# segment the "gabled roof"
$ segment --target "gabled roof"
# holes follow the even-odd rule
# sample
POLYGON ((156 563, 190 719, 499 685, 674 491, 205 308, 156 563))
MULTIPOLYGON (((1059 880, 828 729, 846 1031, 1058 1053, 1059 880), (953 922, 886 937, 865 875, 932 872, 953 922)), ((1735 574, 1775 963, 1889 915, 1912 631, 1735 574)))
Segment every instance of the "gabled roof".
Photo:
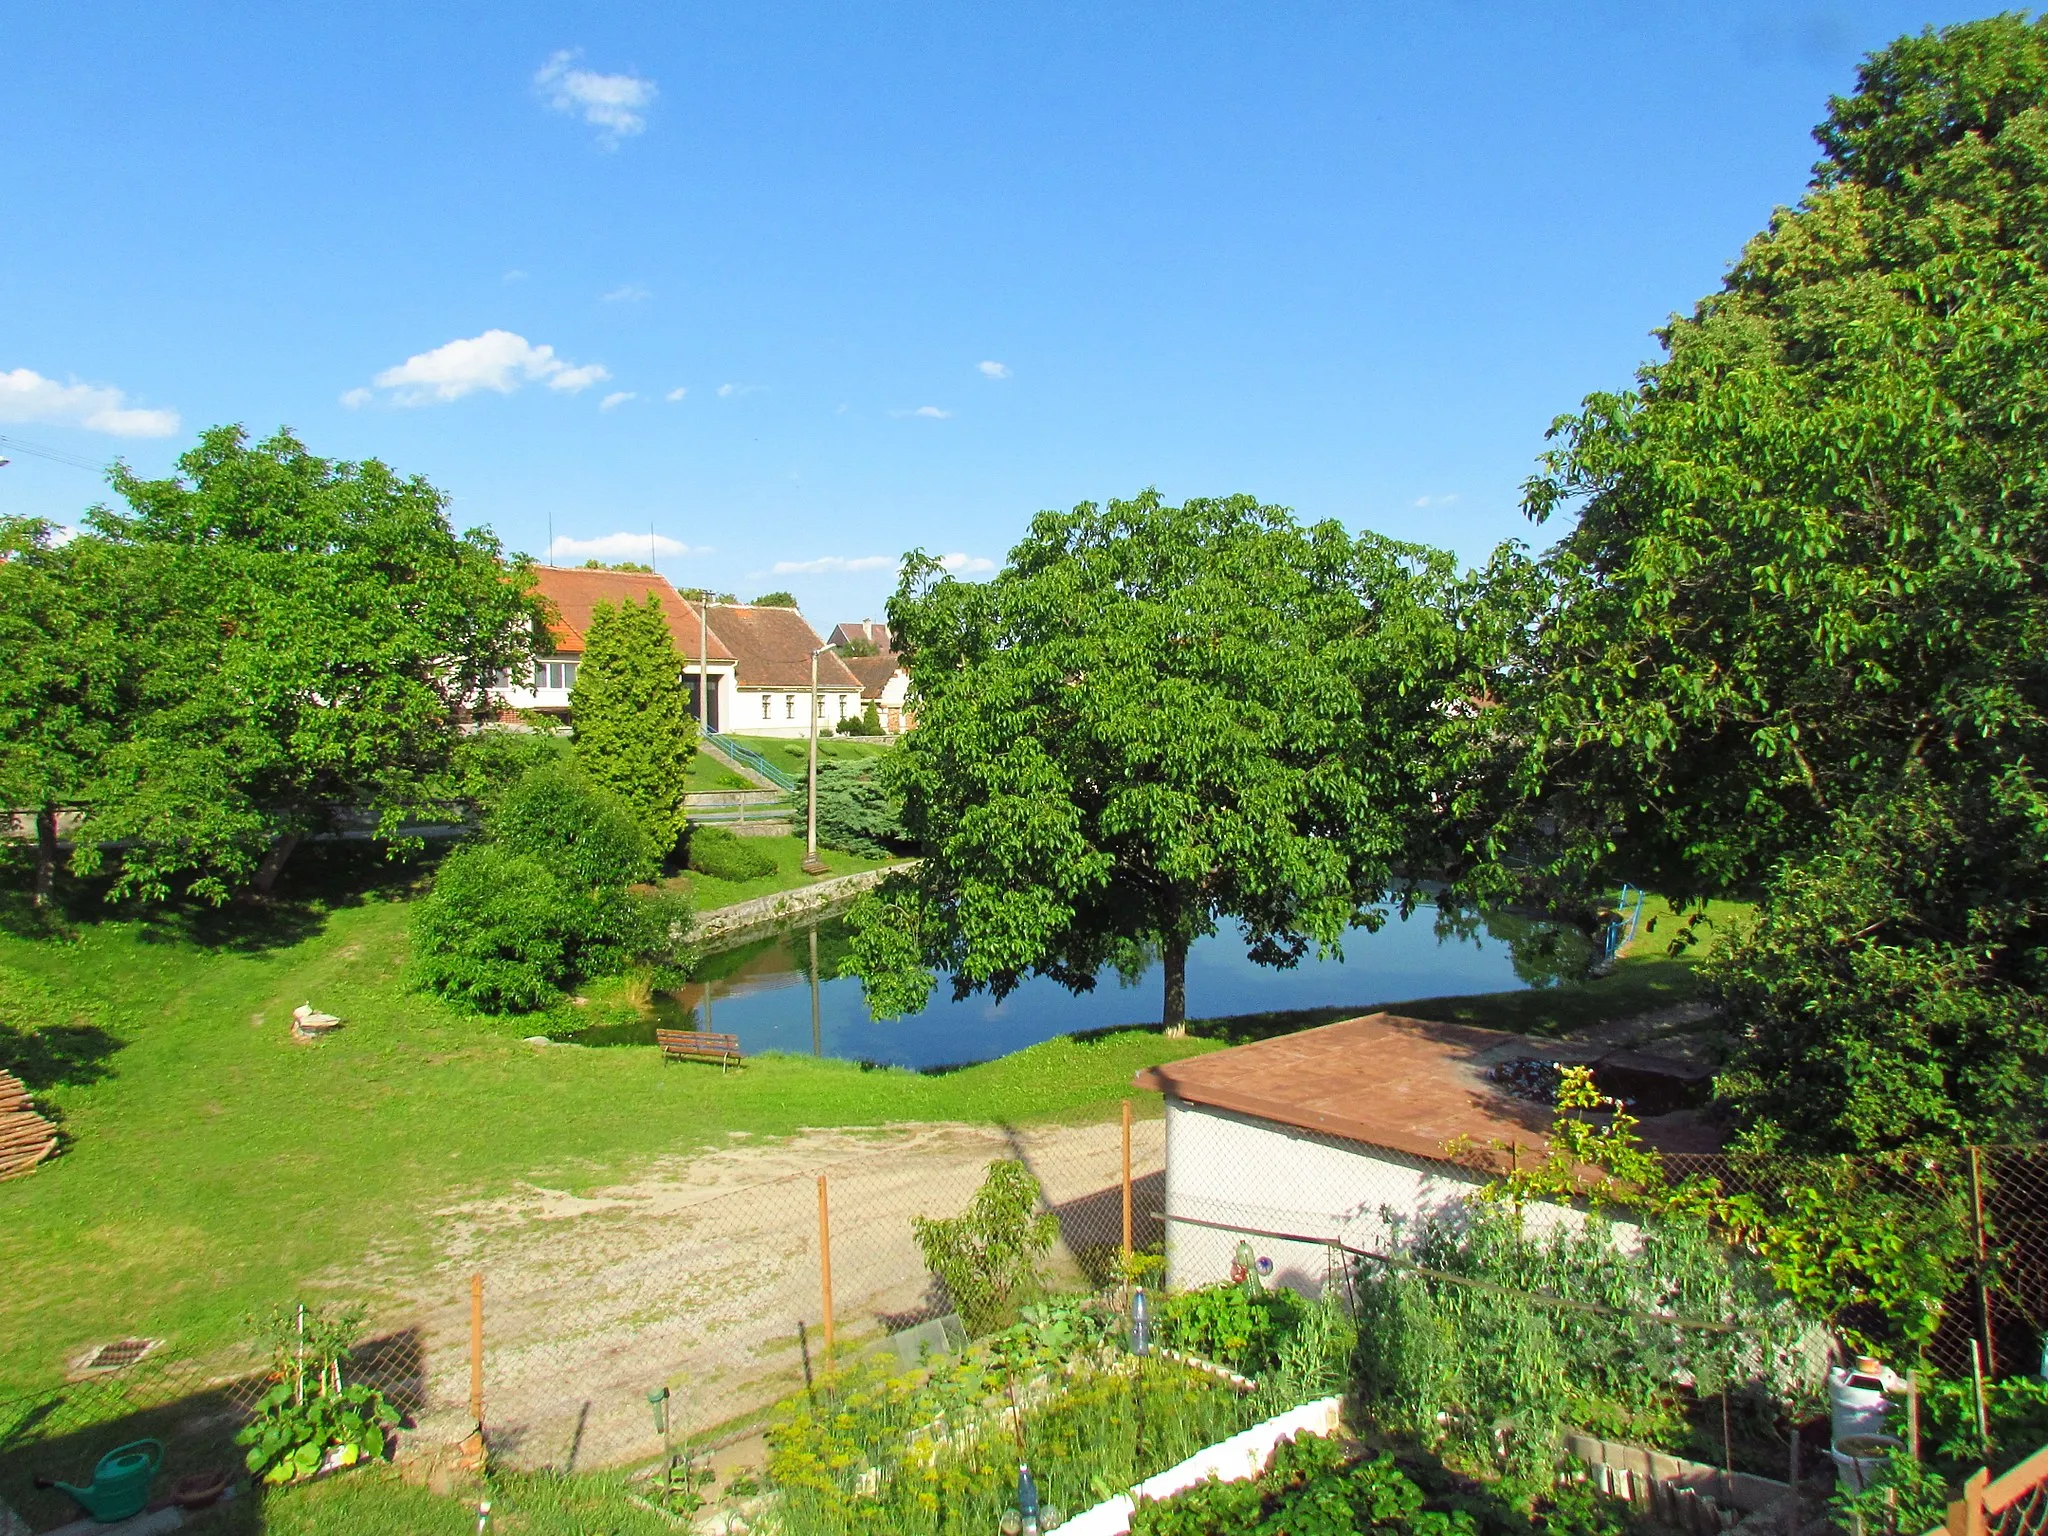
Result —
POLYGON ((841 623, 836 625, 830 636, 830 643, 837 646, 852 640, 863 641, 876 647, 877 651, 888 652, 891 648, 891 637, 888 623, 869 620, 863 620, 855 623, 841 623))
MULTIPOLYGON (((737 658, 737 680, 740 687, 809 687, 811 652, 823 643, 797 609, 748 605, 712 605, 709 618, 714 635, 722 638, 737 658)), ((836 654, 828 652, 818 658, 818 680, 820 688, 847 689, 859 687, 859 680, 836 654)))
MULTIPOLYGON (((670 583, 658 574, 569 568, 541 567, 536 570, 535 590, 553 605, 557 616, 549 628, 559 654, 581 655, 593 610, 600 604, 644 603, 650 593, 660 601, 676 651, 688 661, 699 657, 700 635, 697 609, 680 597, 670 583)), ((717 633, 719 610, 714 606, 708 644, 708 660, 730 662, 736 659, 717 633)))
POLYGON ((885 652, 871 656, 854 656, 844 658, 844 664, 860 681, 864 699, 878 699, 886 686, 901 668, 900 660, 895 653, 885 652))

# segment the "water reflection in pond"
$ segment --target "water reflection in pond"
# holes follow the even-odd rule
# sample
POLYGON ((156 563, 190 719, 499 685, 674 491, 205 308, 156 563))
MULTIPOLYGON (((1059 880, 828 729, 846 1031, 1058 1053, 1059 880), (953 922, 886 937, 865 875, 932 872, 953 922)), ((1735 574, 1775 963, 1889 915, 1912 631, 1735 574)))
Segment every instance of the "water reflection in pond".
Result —
MULTIPOLYGON (((746 1054, 780 1050, 918 1068, 986 1060, 1065 1033, 1158 1021, 1162 991, 1158 964, 1128 982, 1108 972, 1092 992, 1074 995, 1048 979, 1031 978, 999 1004, 983 993, 956 1002, 943 981, 921 1013, 893 1021, 874 1021, 865 1009, 858 980, 837 974, 847 948, 844 922, 830 918, 811 926, 794 928, 703 958, 686 986, 655 998, 654 1016, 639 1025, 598 1027, 576 1037, 586 1044, 652 1044, 655 1026, 715 1030, 736 1034, 746 1054)), ((1342 960, 1305 958, 1294 970, 1275 970, 1250 963, 1234 931, 1197 941, 1188 960, 1187 1007, 1193 1017, 1327 1006, 1358 1006, 1402 999, 1511 990, 1547 985, 1582 972, 1591 955, 1585 939, 1570 928, 1499 915, 1466 924, 1464 932, 1439 936, 1434 909, 1424 908, 1405 922, 1393 916, 1377 934, 1350 933, 1342 960)))

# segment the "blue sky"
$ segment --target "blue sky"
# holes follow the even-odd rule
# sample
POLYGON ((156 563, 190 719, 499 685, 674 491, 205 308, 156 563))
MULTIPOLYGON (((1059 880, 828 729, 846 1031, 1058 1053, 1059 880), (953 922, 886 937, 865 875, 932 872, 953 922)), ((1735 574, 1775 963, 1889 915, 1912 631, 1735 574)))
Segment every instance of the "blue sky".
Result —
MULTIPOLYGON (((455 518, 539 555, 552 534, 624 558, 660 539, 664 574, 749 596, 788 586, 819 625, 880 612, 898 554, 920 545, 974 572, 999 559, 1034 511, 1158 487, 1170 497, 1248 491, 1298 511, 1482 556, 1496 540, 1525 534, 1517 496, 1551 419, 1591 390, 1626 385, 1661 319, 1712 289, 1744 238, 1803 189, 1827 93, 1850 89, 1856 59, 1900 33, 1981 13, 1922 4, 1715 4, 955 5, 8 4, 0 145, 0 435, 78 459, 160 472, 205 424, 290 425, 320 453, 381 458, 450 492, 455 518)), ((99 493, 86 470, 1 446, 0 511, 70 520, 99 493)))

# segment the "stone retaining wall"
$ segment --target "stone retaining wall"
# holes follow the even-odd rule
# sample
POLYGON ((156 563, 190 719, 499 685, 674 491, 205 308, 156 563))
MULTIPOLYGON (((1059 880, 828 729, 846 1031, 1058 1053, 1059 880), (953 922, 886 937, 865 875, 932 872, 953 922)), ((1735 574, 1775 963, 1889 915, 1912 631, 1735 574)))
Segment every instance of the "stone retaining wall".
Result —
POLYGON ((742 933, 816 914, 844 905, 888 875, 911 866, 898 864, 823 880, 809 886, 781 892, 724 907, 700 915, 695 933, 700 944, 712 945, 742 933))

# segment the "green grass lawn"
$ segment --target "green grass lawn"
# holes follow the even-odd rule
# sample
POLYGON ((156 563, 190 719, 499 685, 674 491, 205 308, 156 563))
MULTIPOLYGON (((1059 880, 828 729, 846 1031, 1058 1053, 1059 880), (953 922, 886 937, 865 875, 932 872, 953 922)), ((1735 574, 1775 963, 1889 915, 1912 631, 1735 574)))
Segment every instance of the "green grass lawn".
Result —
POLYGON ((709 792, 756 789, 761 786, 733 771, 707 753, 699 752, 692 756, 686 787, 688 792, 709 792))
MULTIPOLYGON (((802 777, 808 768, 808 740, 804 739, 735 735, 736 740, 764 756, 770 762, 795 777, 802 777)), ((871 738, 853 738, 820 735, 818 746, 820 761, 850 761, 882 755, 891 750, 888 742, 871 738)))
POLYGON ((805 842, 800 836, 748 838, 749 845, 769 854, 776 862, 775 873, 744 882, 726 881, 693 871, 674 877, 672 883, 688 892, 695 910, 706 911, 762 896, 808 886, 820 879, 878 867, 887 861, 821 848, 819 858, 828 866, 829 876, 813 877, 800 869, 805 855, 805 842))
POLYGON ((1140 1067, 1215 1046, 1130 1031, 1091 1041, 1057 1040, 1001 1060, 937 1076, 800 1057, 763 1057, 739 1074, 663 1066, 652 1048, 569 1049, 521 1043, 538 1021, 474 1019, 406 988, 407 882, 394 877, 384 890, 279 909, 261 931, 235 923, 81 922, 62 939, 28 935, 18 910, 0 945, 0 1054, 62 1118, 69 1149, 29 1177, 1 1184, 0 1392, 46 1385, 82 1346, 131 1333, 165 1337, 177 1352, 203 1352, 246 1337, 245 1315, 307 1291, 384 1300, 369 1268, 411 1270, 429 1258, 433 1211, 532 1181, 583 1191, 617 1181, 656 1157, 723 1141, 731 1129, 771 1136, 816 1127, 943 1119, 1021 1122, 1109 1115, 1140 1067), (312 1046, 290 1039, 289 1009, 305 1000, 348 1021, 338 1035, 312 1046))

